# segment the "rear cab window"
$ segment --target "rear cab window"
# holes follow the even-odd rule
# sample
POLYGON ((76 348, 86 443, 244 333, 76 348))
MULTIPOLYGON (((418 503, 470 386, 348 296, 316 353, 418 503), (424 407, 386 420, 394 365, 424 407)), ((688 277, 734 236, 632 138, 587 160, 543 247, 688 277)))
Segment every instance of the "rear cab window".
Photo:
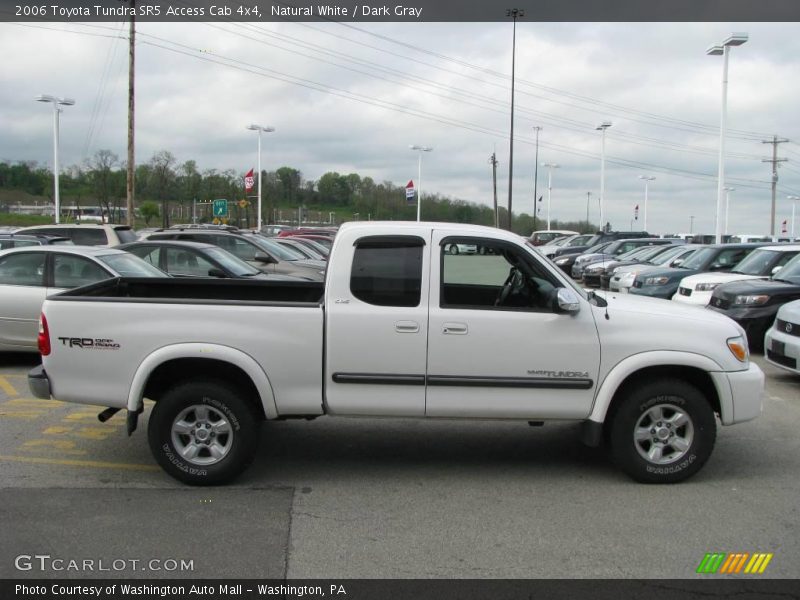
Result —
POLYGON ((369 304, 381 306, 412 307, 419 306, 421 300, 422 268, 424 239, 414 236, 373 236, 359 239, 356 243, 351 272, 350 291, 357 298, 369 304))

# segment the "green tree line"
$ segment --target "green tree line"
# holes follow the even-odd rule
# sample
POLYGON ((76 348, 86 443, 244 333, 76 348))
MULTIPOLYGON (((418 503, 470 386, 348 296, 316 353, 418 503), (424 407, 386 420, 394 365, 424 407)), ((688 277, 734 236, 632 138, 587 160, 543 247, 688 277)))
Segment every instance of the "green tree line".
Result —
MULTIPOLYGON (((262 219, 271 224, 280 213, 285 217, 301 212, 321 214, 327 220, 330 213, 334 213, 336 222, 347 220, 415 220, 417 208, 406 201, 405 188, 388 181, 377 182, 370 177, 363 177, 356 173, 326 172, 317 180, 306 180, 299 169, 283 166, 273 171, 262 170, 262 219)), ((135 195, 139 216, 149 224, 168 226, 170 221, 187 222, 191 219, 193 200, 201 203, 197 213, 201 220, 209 220, 210 210, 205 203, 218 197, 234 201, 246 200, 242 174, 233 170, 199 169, 194 159, 180 163, 170 151, 159 151, 135 169, 135 195)), ((101 205, 111 214, 126 204, 126 165, 110 150, 100 150, 82 165, 66 168, 60 175, 60 204, 82 206, 101 205)), ((422 210, 424 220, 493 225, 495 218, 491 207, 435 194, 425 195, 422 210)), ((15 190, 52 200, 52 171, 30 162, 9 163, 0 161, 0 190, 15 190)), ((514 215, 513 231, 523 235, 545 227, 543 221, 525 213, 514 215)), ((232 217, 251 226, 255 224, 255 198, 242 209, 233 203, 232 217)), ((551 223, 554 229, 593 230, 596 226, 583 222, 555 222, 551 223)), ((498 216, 500 226, 508 226, 508 211, 501 207, 498 216)), ((257 185, 250 194, 257 194, 257 185)))

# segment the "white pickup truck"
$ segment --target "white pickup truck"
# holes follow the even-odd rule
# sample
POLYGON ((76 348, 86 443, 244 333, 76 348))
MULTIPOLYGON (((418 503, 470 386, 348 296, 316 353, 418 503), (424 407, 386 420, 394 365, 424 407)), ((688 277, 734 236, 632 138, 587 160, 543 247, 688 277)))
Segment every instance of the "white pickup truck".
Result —
POLYGON ((320 415, 466 419, 512 419, 535 423, 558 419, 583 422, 583 441, 593 447, 606 442, 616 463, 634 479, 644 482, 677 482, 697 472, 710 456, 715 441, 717 416, 724 426, 758 417, 765 376, 750 360, 744 331, 731 320, 708 310, 645 298, 586 293, 515 234, 490 228, 450 224, 371 222, 343 225, 334 242, 324 283, 115 278, 51 297, 44 302, 39 339, 44 364, 31 372, 28 384, 36 397, 109 407, 100 414, 101 421, 126 408, 129 435, 135 428, 145 398, 155 401, 148 423, 148 442, 158 463, 172 476, 191 485, 220 484, 240 474, 253 459, 263 420, 316 417, 320 415), (486 255, 453 255, 445 250, 455 243, 488 248, 486 255))

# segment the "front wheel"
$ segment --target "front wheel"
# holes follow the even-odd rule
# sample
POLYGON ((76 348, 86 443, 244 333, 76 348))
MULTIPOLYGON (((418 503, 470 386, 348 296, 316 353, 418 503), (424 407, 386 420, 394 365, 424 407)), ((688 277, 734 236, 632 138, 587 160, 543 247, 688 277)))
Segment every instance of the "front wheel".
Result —
POLYGON ((714 413, 707 399, 697 388, 681 380, 665 379, 647 383, 629 393, 611 415, 609 438, 612 457, 619 467, 635 480, 647 483, 674 483, 687 479, 699 471, 708 459, 713 449, 716 435, 716 423, 714 413))
POLYGON ((179 384, 166 393, 154 406, 148 424, 148 439, 152 454, 163 469, 172 477, 190 485, 215 485, 228 482, 241 473, 254 459, 260 424, 251 405, 234 390, 219 381, 202 381, 179 384))

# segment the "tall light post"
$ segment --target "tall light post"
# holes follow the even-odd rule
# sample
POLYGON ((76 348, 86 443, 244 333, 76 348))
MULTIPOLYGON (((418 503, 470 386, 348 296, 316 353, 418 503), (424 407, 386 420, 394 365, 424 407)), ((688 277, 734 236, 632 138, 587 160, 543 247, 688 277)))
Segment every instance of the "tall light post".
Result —
POLYGON ((748 39, 748 33, 733 33, 719 45, 710 46, 706 51, 707 55, 723 55, 722 100, 720 127, 720 143, 719 152, 718 183, 715 233, 716 237, 716 243, 721 243, 722 235, 722 221, 721 217, 724 188, 724 169, 727 104, 728 64, 730 47, 743 45, 748 39))
POLYGON ((794 238, 795 236, 795 206, 797 201, 800 200, 800 196, 790 195, 786 198, 792 201, 792 216, 791 237, 794 238))
POLYGON ((586 215, 587 231, 588 233, 589 227, 589 214, 590 200, 592 192, 588 190, 587 195, 586 215))
POLYGON ((552 180, 552 173, 553 169, 561 168, 559 164, 553 163, 543 163, 542 166, 548 168, 548 187, 547 210, 546 216, 547 220, 547 230, 551 230, 551 220, 550 216, 551 204, 552 180))
POLYGON ((421 204, 422 200, 421 189, 421 170, 422 156, 424 152, 429 152, 434 151, 432 147, 416 145, 409 145, 410 150, 418 151, 418 170, 417 193, 418 197, 417 202, 417 221, 421 221, 421 204))
POLYGON ((54 201, 55 223, 60 224, 60 202, 59 179, 59 163, 58 159, 59 149, 59 115, 61 111, 58 105, 67 106, 75 105, 75 99, 61 98, 50 95, 39 95, 34 99, 40 102, 52 103, 53 107, 54 145, 54 201))
POLYGON ((605 171, 605 143, 606 129, 612 126, 611 121, 604 121, 595 128, 601 131, 601 181, 599 201, 600 211, 600 225, 601 231, 605 231, 604 210, 605 171))
POLYGON ((644 180, 645 184, 644 206, 643 215, 643 227, 646 232, 647 230, 647 217, 648 195, 648 185, 650 181, 653 181, 657 178, 653 176, 648 176, 640 175, 638 179, 644 180))
POLYGON ((511 106, 510 129, 509 164, 509 179, 508 202, 509 219, 508 222, 508 229, 512 230, 513 213, 512 208, 513 172, 513 152, 514 130, 515 65, 515 43, 516 19, 524 17, 524 9, 506 9, 506 16, 513 18, 512 51, 512 68, 511 91, 511 106))
POLYGON ((535 161, 534 184, 533 212, 534 222, 534 229, 536 229, 536 223, 538 204, 538 169, 539 163, 538 164, 539 145, 539 133, 543 127, 540 126, 534 126, 535 134, 535 161))
POLYGON ((250 130, 258 131, 258 191, 257 214, 257 228, 260 232, 262 225, 262 179, 261 156, 261 133, 263 132, 267 133, 274 132, 275 128, 268 126, 263 126, 255 124, 252 124, 246 127, 250 130))
POLYGON ((725 201, 725 210, 724 229, 723 233, 728 235, 729 231, 728 225, 729 221, 728 218, 729 214, 730 198, 730 192, 735 191, 737 188, 729 187, 725 187, 722 189, 726 192, 725 201))
POLYGON ((692 234, 693 232, 693 225, 695 217, 694 215, 690 215, 690 232, 688 233, 692 234))

